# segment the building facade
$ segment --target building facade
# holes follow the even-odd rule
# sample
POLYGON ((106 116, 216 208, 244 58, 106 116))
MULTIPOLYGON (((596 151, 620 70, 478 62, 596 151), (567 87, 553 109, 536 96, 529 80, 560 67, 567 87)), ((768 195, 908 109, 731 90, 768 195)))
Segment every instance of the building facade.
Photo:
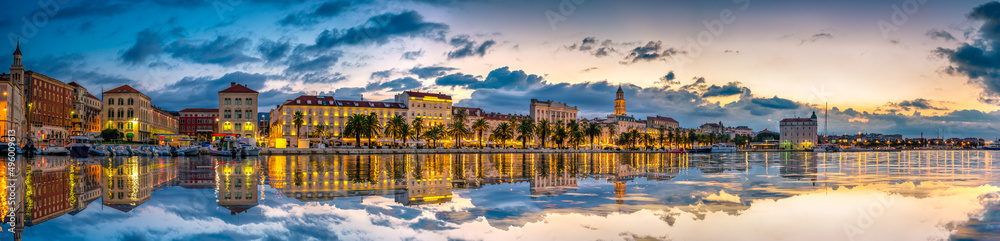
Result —
MULTIPOLYGON (((274 146, 276 140, 283 139, 295 144, 299 138, 306 138, 315 131, 317 126, 323 125, 330 136, 339 137, 344 131, 343 127, 349 116, 356 114, 368 115, 374 113, 379 116, 379 121, 383 123, 397 115, 403 116, 408 114, 406 107, 401 103, 342 100, 337 100, 330 96, 307 96, 303 95, 291 100, 286 101, 270 112, 271 129, 268 144, 274 146), (301 112, 304 118, 301 127, 295 126, 293 117, 296 112, 301 112)), ((349 138, 342 138, 348 141, 354 141, 349 138)))
POLYGON ((22 55, 18 44, 13 54, 14 60, 10 68, 10 74, 4 74, 0 75, 0 91, 2 91, 2 96, 0 96, 0 106, 3 106, 3 110, 0 114, 0 131, 7 134, 9 130, 13 130, 18 135, 24 135, 27 125, 25 113, 26 104, 25 100, 24 75, 24 69, 21 60, 22 55))
POLYGON ((73 110, 71 111, 72 121, 72 134, 76 135, 80 135, 88 133, 99 133, 102 129, 101 120, 102 102, 96 97, 90 94, 88 90, 75 82, 70 82, 68 85, 72 86, 73 98, 73 110))
POLYGON ((624 92, 620 85, 616 93, 616 98, 614 102, 615 106, 614 111, 614 115, 620 115, 622 116, 626 115, 626 101, 624 97, 624 92))
POLYGON ((257 138, 257 120, 256 115, 258 107, 257 106, 259 93, 243 85, 232 82, 230 87, 218 92, 219 101, 218 122, 218 135, 233 136, 252 138, 257 138))
POLYGON ((679 122, 672 118, 668 117, 663 117, 658 115, 654 117, 649 115, 646 120, 647 128, 652 128, 657 129, 662 127, 666 129, 679 129, 679 122))
POLYGON ((395 103, 401 103, 408 112, 406 115, 408 123, 418 117, 422 119, 423 124, 427 127, 438 125, 438 124, 447 125, 451 123, 452 103, 452 99, 450 95, 436 94, 410 91, 406 91, 395 96, 395 103))
POLYGON ((30 129, 32 135, 41 139, 56 138, 64 138, 69 136, 71 128, 72 99, 72 86, 50 77, 31 71, 26 71, 25 76, 27 84, 27 94, 30 129))
POLYGON ((212 134, 217 133, 218 129, 217 121, 219 112, 217 108, 190 108, 179 111, 179 126, 180 124, 179 133, 190 137, 195 140, 204 141, 212 140, 212 134))
POLYGON ((128 85, 124 85, 104 92, 103 97, 103 127, 106 129, 115 129, 124 134, 125 139, 135 141, 145 142, 150 140, 153 134, 177 134, 178 125, 178 121, 176 117, 165 111, 152 105, 149 97, 128 85))
POLYGON ((806 149, 810 148, 817 143, 817 118, 814 111, 810 118, 790 118, 784 119, 779 122, 780 129, 781 143, 791 143, 793 149, 806 149))
POLYGON ((530 110, 530 115, 532 119, 536 121, 547 120, 551 123, 554 123, 560 121, 567 122, 577 119, 578 110, 576 106, 570 106, 564 103, 555 102, 551 100, 545 101, 540 101, 536 99, 531 99, 530 110))

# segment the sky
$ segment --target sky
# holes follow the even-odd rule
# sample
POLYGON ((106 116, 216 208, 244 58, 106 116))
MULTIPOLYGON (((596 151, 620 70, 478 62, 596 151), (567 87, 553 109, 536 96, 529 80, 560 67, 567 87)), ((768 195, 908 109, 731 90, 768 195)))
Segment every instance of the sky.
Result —
MULTIPOLYGON (((0 52, 12 52, 19 40, 26 68, 66 82, 75 81, 96 93, 128 83, 151 97, 153 104, 169 110, 214 107, 218 91, 237 81, 261 92, 260 111, 265 112, 298 95, 331 95, 339 99, 389 100, 404 89, 453 94, 457 106, 478 107, 501 113, 528 114, 530 99, 552 100, 578 106, 582 118, 604 117, 613 112, 614 93, 619 85, 626 91, 628 113, 639 118, 658 115, 672 117, 688 129, 711 123, 775 130, 782 118, 806 117, 816 110, 821 119, 828 105, 827 120, 821 120, 821 134, 886 133, 908 136, 1000 138, 1000 40, 1000 3, 992 1, 881 0, 811 1, 742 0, 710 1, 639 1, 559 0, 517 1, 471 0, 365 0, 361 1, 197 0, 98 1, 52 0, 44 1, 5 1, 0 4, 8 13, 0 17, 4 39, 0 52)), ((12 63, 11 56, 0 62, 12 63)))

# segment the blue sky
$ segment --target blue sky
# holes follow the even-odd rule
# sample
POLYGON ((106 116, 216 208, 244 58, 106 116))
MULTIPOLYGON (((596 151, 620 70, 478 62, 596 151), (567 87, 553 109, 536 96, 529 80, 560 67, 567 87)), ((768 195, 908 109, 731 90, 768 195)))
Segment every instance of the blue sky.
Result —
POLYGON ((579 106, 583 117, 601 117, 612 112, 614 92, 620 84, 626 89, 630 113, 640 117, 659 114, 680 120, 683 127, 694 127, 707 122, 776 129, 778 119, 808 115, 826 103, 837 109, 830 111, 830 133, 878 132, 949 137, 977 136, 994 140, 1000 136, 997 107, 1000 97, 1000 55, 994 50, 1000 37, 996 32, 998 3, 987 1, 912 1, 900 0, 819 2, 759 0, 704 1, 585 1, 567 0, 521 1, 455 0, 276 1, 272 0, 94 1, 54 0, 47 2, 6 1, 0 4, 10 14, 0 17, 5 41, 0 50, 10 52, 20 38, 26 68, 67 82, 76 81, 94 92, 128 83, 152 97, 154 104, 172 110, 213 106, 216 92, 232 82, 245 83, 261 92, 261 112, 301 94, 322 94, 344 99, 385 100, 405 89, 452 93, 460 106, 482 107, 489 111, 526 114, 530 98, 549 99, 579 106))

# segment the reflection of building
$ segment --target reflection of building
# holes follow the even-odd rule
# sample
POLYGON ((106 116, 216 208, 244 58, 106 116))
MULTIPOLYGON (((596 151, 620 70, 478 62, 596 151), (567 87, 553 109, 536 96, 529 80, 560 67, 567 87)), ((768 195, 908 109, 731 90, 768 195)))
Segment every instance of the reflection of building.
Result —
POLYGON ((816 160, 808 157, 802 160, 797 160, 783 159, 781 162, 782 166, 780 168, 780 176, 787 179, 811 180, 814 186, 817 179, 818 168, 816 160))
POLYGON ((150 166, 148 162, 136 157, 125 159, 113 159, 102 164, 104 172, 102 176, 104 187, 104 195, 101 202, 106 206, 116 209, 123 212, 128 212, 149 200, 153 189, 152 181, 153 177, 150 172, 150 166))
POLYGON ((218 127, 217 123, 219 111, 214 108, 189 108, 179 111, 179 124, 180 126, 179 130, 181 134, 187 135, 197 140, 206 141, 212 139, 211 135, 218 132, 218 127))
POLYGON ((626 195, 627 187, 625 182, 620 181, 616 181, 615 183, 614 181, 614 195, 616 199, 616 203, 619 204, 623 204, 623 199, 626 195))
POLYGON ((577 178, 572 176, 567 173, 561 173, 559 174, 551 173, 546 176, 541 176, 537 174, 535 176, 529 183, 530 189, 529 189, 531 197, 546 196, 555 196, 563 194, 569 191, 571 191, 578 189, 577 178))
POLYGON ((784 143, 788 142, 795 148, 808 148, 809 145, 814 145, 817 141, 817 117, 814 111, 810 118, 789 118, 779 121, 781 142, 784 143))
POLYGON ((76 180, 71 180, 71 173, 72 165, 70 160, 51 160, 39 161, 32 164, 26 172, 31 174, 24 179, 27 188, 26 192, 31 194, 26 200, 25 207, 25 226, 33 226, 62 215, 68 213, 73 210, 75 203, 75 198, 74 191, 71 187, 76 180))
POLYGON ((447 202, 451 199, 451 189, 452 185, 451 174, 448 170, 450 160, 409 160, 415 156, 391 156, 387 157, 371 156, 322 156, 292 157, 273 157, 269 162, 269 172, 270 186, 281 190, 282 194, 302 201, 329 200, 339 197, 372 196, 394 195, 396 201, 406 205, 447 202))
POLYGON ((75 215, 87 208, 90 203, 94 201, 102 195, 101 190, 101 177, 102 169, 100 163, 96 161, 92 162, 82 163, 77 163, 73 168, 75 175, 75 179, 74 191, 76 202, 73 211, 68 214, 75 215))
POLYGON ((406 192, 395 195, 396 202, 406 205, 417 205, 433 203, 442 203, 450 201, 452 197, 452 190, 451 172, 446 169, 436 168, 444 164, 444 160, 427 160, 423 162, 420 160, 416 160, 413 165, 415 168, 406 172, 406 192))
POLYGON ((178 181, 180 186, 186 189, 206 189, 215 188, 215 167, 210 157, 197 157, 178 164, 178 181))
POLYGON ((260 203, 257 198, 259 175, 257 162, 254 160, 242 160, 234 162, 217 162, 215 167, 216 183, 216 190, 218 194, 218 205, 230 210, 233 215, 244 212, 260 203))
POLYGON ((233 82, 230 87, 218 92, 219 109, 218 110, 218 134, 235 135, 243 137, 256 138, 257 124, 256 114, 258 107, 258 92, 247 87, 233 82))

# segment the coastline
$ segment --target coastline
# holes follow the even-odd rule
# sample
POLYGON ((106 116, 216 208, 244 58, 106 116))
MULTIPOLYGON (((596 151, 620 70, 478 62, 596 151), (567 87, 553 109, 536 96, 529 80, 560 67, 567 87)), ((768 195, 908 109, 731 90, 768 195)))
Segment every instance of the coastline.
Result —
MULTIPOLYGON (((566 149, 366 149, 344 148, 262 148, 259 155, 319 155, 323 154, 342 155, 352 155, 391 154, 496 154, 541 153, 658 153, 671 154, 666 150, 596 150, 582 149, 578 150, 566 149)), ((811 150, 741 150, 732 153, 769 152, 814 152, 811 150)), ((905 150, 846 150, 842 152, 899 152, 905 150)), ((964 149, 955 149, 953 150, 941 150, 944 151, 956 151, 964 149)), ((712 154, 710 153, 686 153, 689 154, 712 154)), ((834 152, 817 152, 820 153, 836 153, 834 152)))

